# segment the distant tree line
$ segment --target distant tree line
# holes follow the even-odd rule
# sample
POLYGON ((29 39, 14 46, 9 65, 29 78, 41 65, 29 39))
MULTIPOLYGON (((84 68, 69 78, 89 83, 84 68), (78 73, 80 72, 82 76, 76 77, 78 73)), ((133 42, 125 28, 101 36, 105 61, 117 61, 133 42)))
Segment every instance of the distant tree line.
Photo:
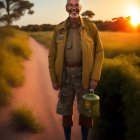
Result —
POLYGON ((114 18, 110 21, 101 21, 103 20, 94 21, 92 22, 96 24, 99 30, 104 31, 118 31, 127 32, 140 31, 140 24, 136 27, 135 27, 130 23, 131 17, 117 17, 119 18, 114 18))
POLYGON ((39 25, 35 24, 36 25, 32 25, 22 26, 21 28, 17 26, 17 28, 21 29, 21 30, 33 32, 40 31, 51 31, 55 29, 56 25, 46 24, 39 25))
MULTIPOLYGON (((96 25, 100 31, 111 31, 118 32, 116 31, 126 32, 130 32, 139 31, 140 33, 140 24, 136 27, 135 27, 130 23, 130 19, 132 18, 129 17, 120 17, 116 18, 111 19, 113 20, 108 21, 96 20, 92 20, 93 23, 96 24, 96 25)), ((20 27, 16 27, 21 29, 21 30, 34 32, 39 31, 53 31, 55 29, 56 25, 46 24, 39 25, 35 24, 36 25, 29 25, 20 27)), ((89 17, 84 17, 87 18, 89 17)))

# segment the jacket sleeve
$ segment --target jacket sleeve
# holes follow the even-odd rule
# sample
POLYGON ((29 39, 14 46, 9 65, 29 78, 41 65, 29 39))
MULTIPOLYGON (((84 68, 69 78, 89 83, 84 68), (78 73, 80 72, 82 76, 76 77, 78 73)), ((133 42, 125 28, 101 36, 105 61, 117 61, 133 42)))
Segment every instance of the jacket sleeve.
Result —
POLYGON ((93 70, 91 75, 91 79, 98 81, 100 80, 100 78, 102 67, 103 62, 104 54, 102 43, 100 37, 97 27, 94 25, 94 29, 92 30, 94 33, 94 40, 95 46, 94 55, 94 59, 93 70))
POLYGON ((51 43, 49 50, 48 60, 49 64, 49 68, 50 76, 52 83, 56 83, 57 82, 56 77, 55 67, 56 53, 56 32, 55 30, 52 38, 51 43))

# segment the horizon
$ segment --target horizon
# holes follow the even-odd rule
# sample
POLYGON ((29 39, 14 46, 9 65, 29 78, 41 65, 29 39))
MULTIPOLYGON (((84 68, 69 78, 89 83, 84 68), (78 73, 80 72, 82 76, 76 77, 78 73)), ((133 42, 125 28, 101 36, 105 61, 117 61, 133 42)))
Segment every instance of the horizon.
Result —
MULTIPOLYGON (((110 0, 103 1, 105 0, 81 0, 82 4, 82 9, 80 13, 80 14, 87 10, 90 10, 94 12, 95 14, 95 15, 92 20, 99 20, 106 21, 114 19, 112 18, 122 17, 126 17, 130 16, 133 17, 137 12, 137 17, 140 22, 140 0, 118 0, 114 1, 110 0), (135 13, 132 11, 136 10, 135 13)), ((13 22, 13 25, 25 26, 31 24, 31 25, 36 24, 40 25, 43 24, 49 24, 54 25, 58 24, 63 21, 68 17, 68 15, 65 9, 66 0, 50 0, 52 1, 46 0, 40 0, 42 1, 34 0, 28 0, 33 3, 34 3, 33 9, 35 14, 31 15, 26 14, 23 16, 18 20, 13 22)))

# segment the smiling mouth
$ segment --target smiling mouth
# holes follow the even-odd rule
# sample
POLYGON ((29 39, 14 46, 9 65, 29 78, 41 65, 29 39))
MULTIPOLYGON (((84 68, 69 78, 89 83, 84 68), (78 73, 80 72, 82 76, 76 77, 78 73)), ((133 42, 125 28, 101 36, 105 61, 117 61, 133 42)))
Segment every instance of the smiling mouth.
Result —
POLYGON ((79 10, 69 10, 69 13, 71 17, 78 17, 79 15, 79 10))
POLYGON ((71 12, 71 14, 76 15, 79 13, 77 12, 71 12))
POLYGON ((69 10, 69 12, 77 12, 78 14, 79 10, 77 9, 73 10, 69 10))

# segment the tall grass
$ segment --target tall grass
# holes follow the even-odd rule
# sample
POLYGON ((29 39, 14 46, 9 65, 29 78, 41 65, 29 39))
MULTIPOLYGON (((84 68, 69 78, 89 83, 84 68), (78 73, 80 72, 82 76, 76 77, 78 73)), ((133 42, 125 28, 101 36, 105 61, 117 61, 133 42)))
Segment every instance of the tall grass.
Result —
POLYGON ((24 71, 22 63, 24 59, 28 59, 30 57, 31 53, 31 51, 28 45, 28 38, 27 34, 24 33, 11 28, 6 28, 6 27, 4 28, 0 28, 0 78, 2 78, 2 84, 0 84, 0 89, 2 89, 4 90, 0 90, 0 100, 2 100, 6 103, 9 98, 8 93, 10 96, 11 91, 11 87, 15 86, 19 86, 23 84, 24 80, 24 71), (3 89, 3 85, 5 85, 4 88, 5 89, 3 89), (3 95, 5 95, 5 99, 2 98, 4 98, 3 95))
POLYGON ((140 55, 140 33, 136 32, 137 33, 132 33, 116 32, 100 32, 100 34, 102 41, 105 52, 105 57, 110 58, 112 58, 120 54, 129 54, 134 53, 138 55, 139 57, 140 55))
POLYGON ((9 86, 3 77, 0 77, 0 106, 8 105, 10 103, 10 99, 12 95, 11 92, 11 90, 9 86))
POLYGON ((22 84, 24 79, 23 68, 22 64, 22 60, 20 58, 16 57, 10 53, 6 50, 2 48, 0 48, 0 59, 1 57, 0 64, 1 64, 0 67, 0 76, 3 77, 10 86, 18 86, 22 84))
POLYGON ((42 129, 42 127, 39 123, 35 117, 35 116, 31 110, 27 107, 23 106, 24 107, 18 108, 12 111, 12 118, 11 123, 12 125, 16 130, 23 131, 40 132, 42 129))
POLYGON ((2 40, 6 38, 7 37, 11 37, 15 36, 16 32, 13 28, 7 27, 0 27, 0 40, 2 40))
POLYGON ((53 32, 49 31, 47 32, 43 32, 29 33, 29 34, 39 42, 44 45, 48 48, 50 47, 51 37, 52 39, 53 32))
POLYGON ((7 38, 3 44, 9 52, 15 55, 23 58, 28 59, 29 55, 30 57, 31 51, 27 48, 28 46, 28 42, 26 41, 25 40, 24 36, 18 36, 18 39, 17 37, 15 38, 7 38))

